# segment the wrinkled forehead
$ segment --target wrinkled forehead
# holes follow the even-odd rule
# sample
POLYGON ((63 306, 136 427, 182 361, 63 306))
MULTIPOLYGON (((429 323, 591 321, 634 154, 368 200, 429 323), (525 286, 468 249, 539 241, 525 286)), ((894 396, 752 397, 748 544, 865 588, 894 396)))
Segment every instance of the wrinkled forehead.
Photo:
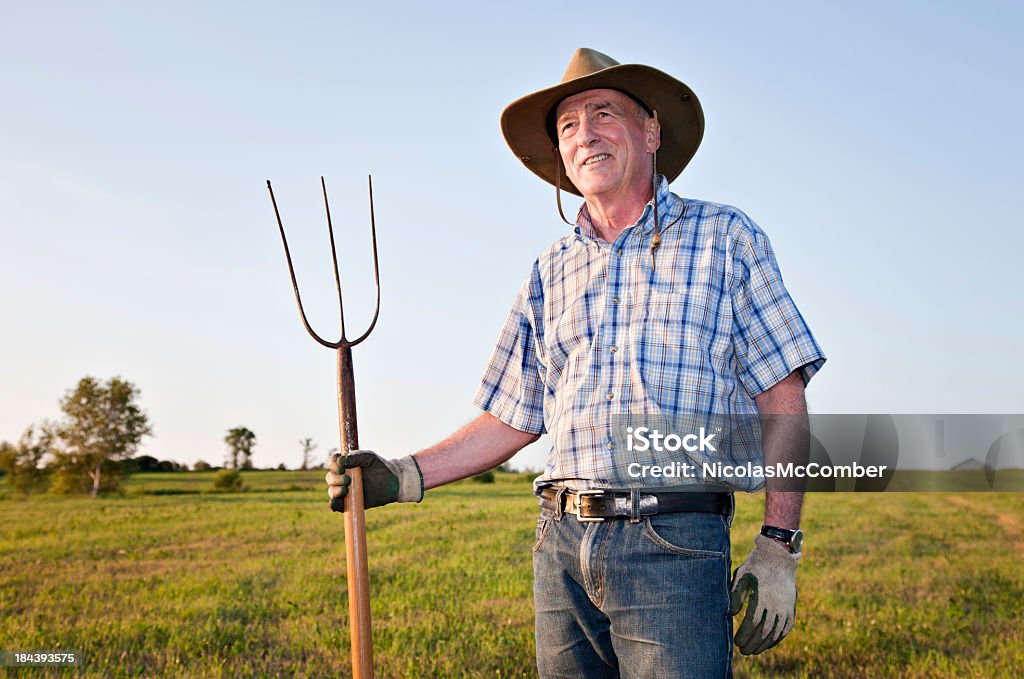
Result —
POLYGON ((546 128, 549 138, 557 144, 558 140, 556 125, 558 118, 567 112, 576 110, 580 107, 590 105, 596 106, 602 103, 613 103, 626 112, 631 112, 634 106, 638 106, 650 116, 652 111, 645 104, 628 93, 617 89, 605 88, 597 88, 583 91, 569 96, 563 99, 555 106, 551 108, 546 119, 546 128))
POLYGON ((631 109, 637 104, 644 105, 624 92, 615 89, 599 88, 580 92, 562 99, 556 106, 552 113, 556 119, 568 112, 576 110, 582 107, 608 105, 616 106, 627 111, 631 109))

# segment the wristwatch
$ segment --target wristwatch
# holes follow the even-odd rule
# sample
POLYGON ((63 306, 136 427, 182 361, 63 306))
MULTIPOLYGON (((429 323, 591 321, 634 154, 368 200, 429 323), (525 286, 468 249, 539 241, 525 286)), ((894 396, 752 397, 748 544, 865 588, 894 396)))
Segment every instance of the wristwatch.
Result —
POLYGON ((800 529, 791 530, 768 525, 763 525, 761 529, 761 534, 767 537, 782 543, 788 547, 791 553, 797 553, 801 551, 804 535, 800 529))

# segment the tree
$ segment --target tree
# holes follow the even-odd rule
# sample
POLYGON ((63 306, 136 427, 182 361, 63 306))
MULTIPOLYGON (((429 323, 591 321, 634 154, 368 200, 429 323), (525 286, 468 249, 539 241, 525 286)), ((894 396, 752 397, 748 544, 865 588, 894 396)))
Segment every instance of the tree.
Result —
MULTIPOLYGON (((104 470, 111 474, 116 468, 114 463, 132 457, 136 452, 143 437, 153 435, 147 416, 137 403, 140 392, 133 384, 119 377, 112 377, 105 384, 92 377, 88 376, 81 379, 75 388, 68 391, 60 404, 66 418, 58 424, 57 431, 64 448, 55 454, 58 470, 64 474, 86 476, 92 481, 90 493, 95 498, 101 489, 101 480, 104 470)), ((66 484, 59 486, 71 490, 75 484, 66 484)))
POLYGON ((224 440, 228 447, 229 451, 225 466, 232 469, 252 469, 252 450, 256 443, 256 437, 254 433, 245 427, 236 427, 229 430, 224 440), (239 464, 241 458, 241 467, 239 464))
POLYGON ((12 444, 5 441, 0 443, 0 471, 2 471, 6 481, 12 490, 28 495, 42 485, 45 472, 40 466, 42 459, 48 454, 52 454, 54 446, 55 432, 52 424, 44 423, 38 430, 31 426, 26 430, 17 444, 12 444))
POLYGON ((317 446, 311 438, 306 438, 299 441, 303 451, 303 456, 301 470, 307 470, 309 467, 310 456, 317 446))
POLYGON ((131 464, 132 469, 129 471, 144 473, 154 472, 159 471, 159 460, 152 456, 146 455, 136 457, 129 461, 131 464))
POLYGON ((0 477, 5 478, 9 480, 13 475, 16 468, 17 456, 17 448, 7 441, 0 441, 0 477))

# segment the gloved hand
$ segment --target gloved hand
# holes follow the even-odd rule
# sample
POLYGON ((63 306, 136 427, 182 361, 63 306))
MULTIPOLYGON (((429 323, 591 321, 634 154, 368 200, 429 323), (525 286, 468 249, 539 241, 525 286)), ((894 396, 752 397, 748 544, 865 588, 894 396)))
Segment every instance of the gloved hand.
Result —
POLYGON ((780 642, 788 633, 794 624, 797 593, 795 573, 802 553, 792 553, 782 544, 759 533, 755 538, 755 548, 734 574, 730 602, 730 615, 736 615, 743 606, 744 600, 750 597, 744 618, 733 640, 743 655, 759 654, 780 642))
POLYGON ((394 502, 421 502, 423 495, 423 483, 418 464, 412 455, 396 460, 385 459, 368 450, 355 450, 346 455, 334 454, 329 459, 329 471, 326 476, 331 509, 337 512, 343 512, 343 501, 351 481, 351 476, 345 473, 345 468, 362 467, 362 473, 365 508, 377 507, 394 502))

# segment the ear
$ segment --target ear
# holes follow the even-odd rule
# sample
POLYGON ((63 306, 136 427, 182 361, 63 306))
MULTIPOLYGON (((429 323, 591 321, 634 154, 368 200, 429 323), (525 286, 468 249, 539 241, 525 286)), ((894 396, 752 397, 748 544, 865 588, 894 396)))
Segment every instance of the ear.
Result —
POLYGON ((652 153, 658 150, 661 144, 661 130, 656 111, 654 116, 648 120, 645 132, 646 151, 652 153))

